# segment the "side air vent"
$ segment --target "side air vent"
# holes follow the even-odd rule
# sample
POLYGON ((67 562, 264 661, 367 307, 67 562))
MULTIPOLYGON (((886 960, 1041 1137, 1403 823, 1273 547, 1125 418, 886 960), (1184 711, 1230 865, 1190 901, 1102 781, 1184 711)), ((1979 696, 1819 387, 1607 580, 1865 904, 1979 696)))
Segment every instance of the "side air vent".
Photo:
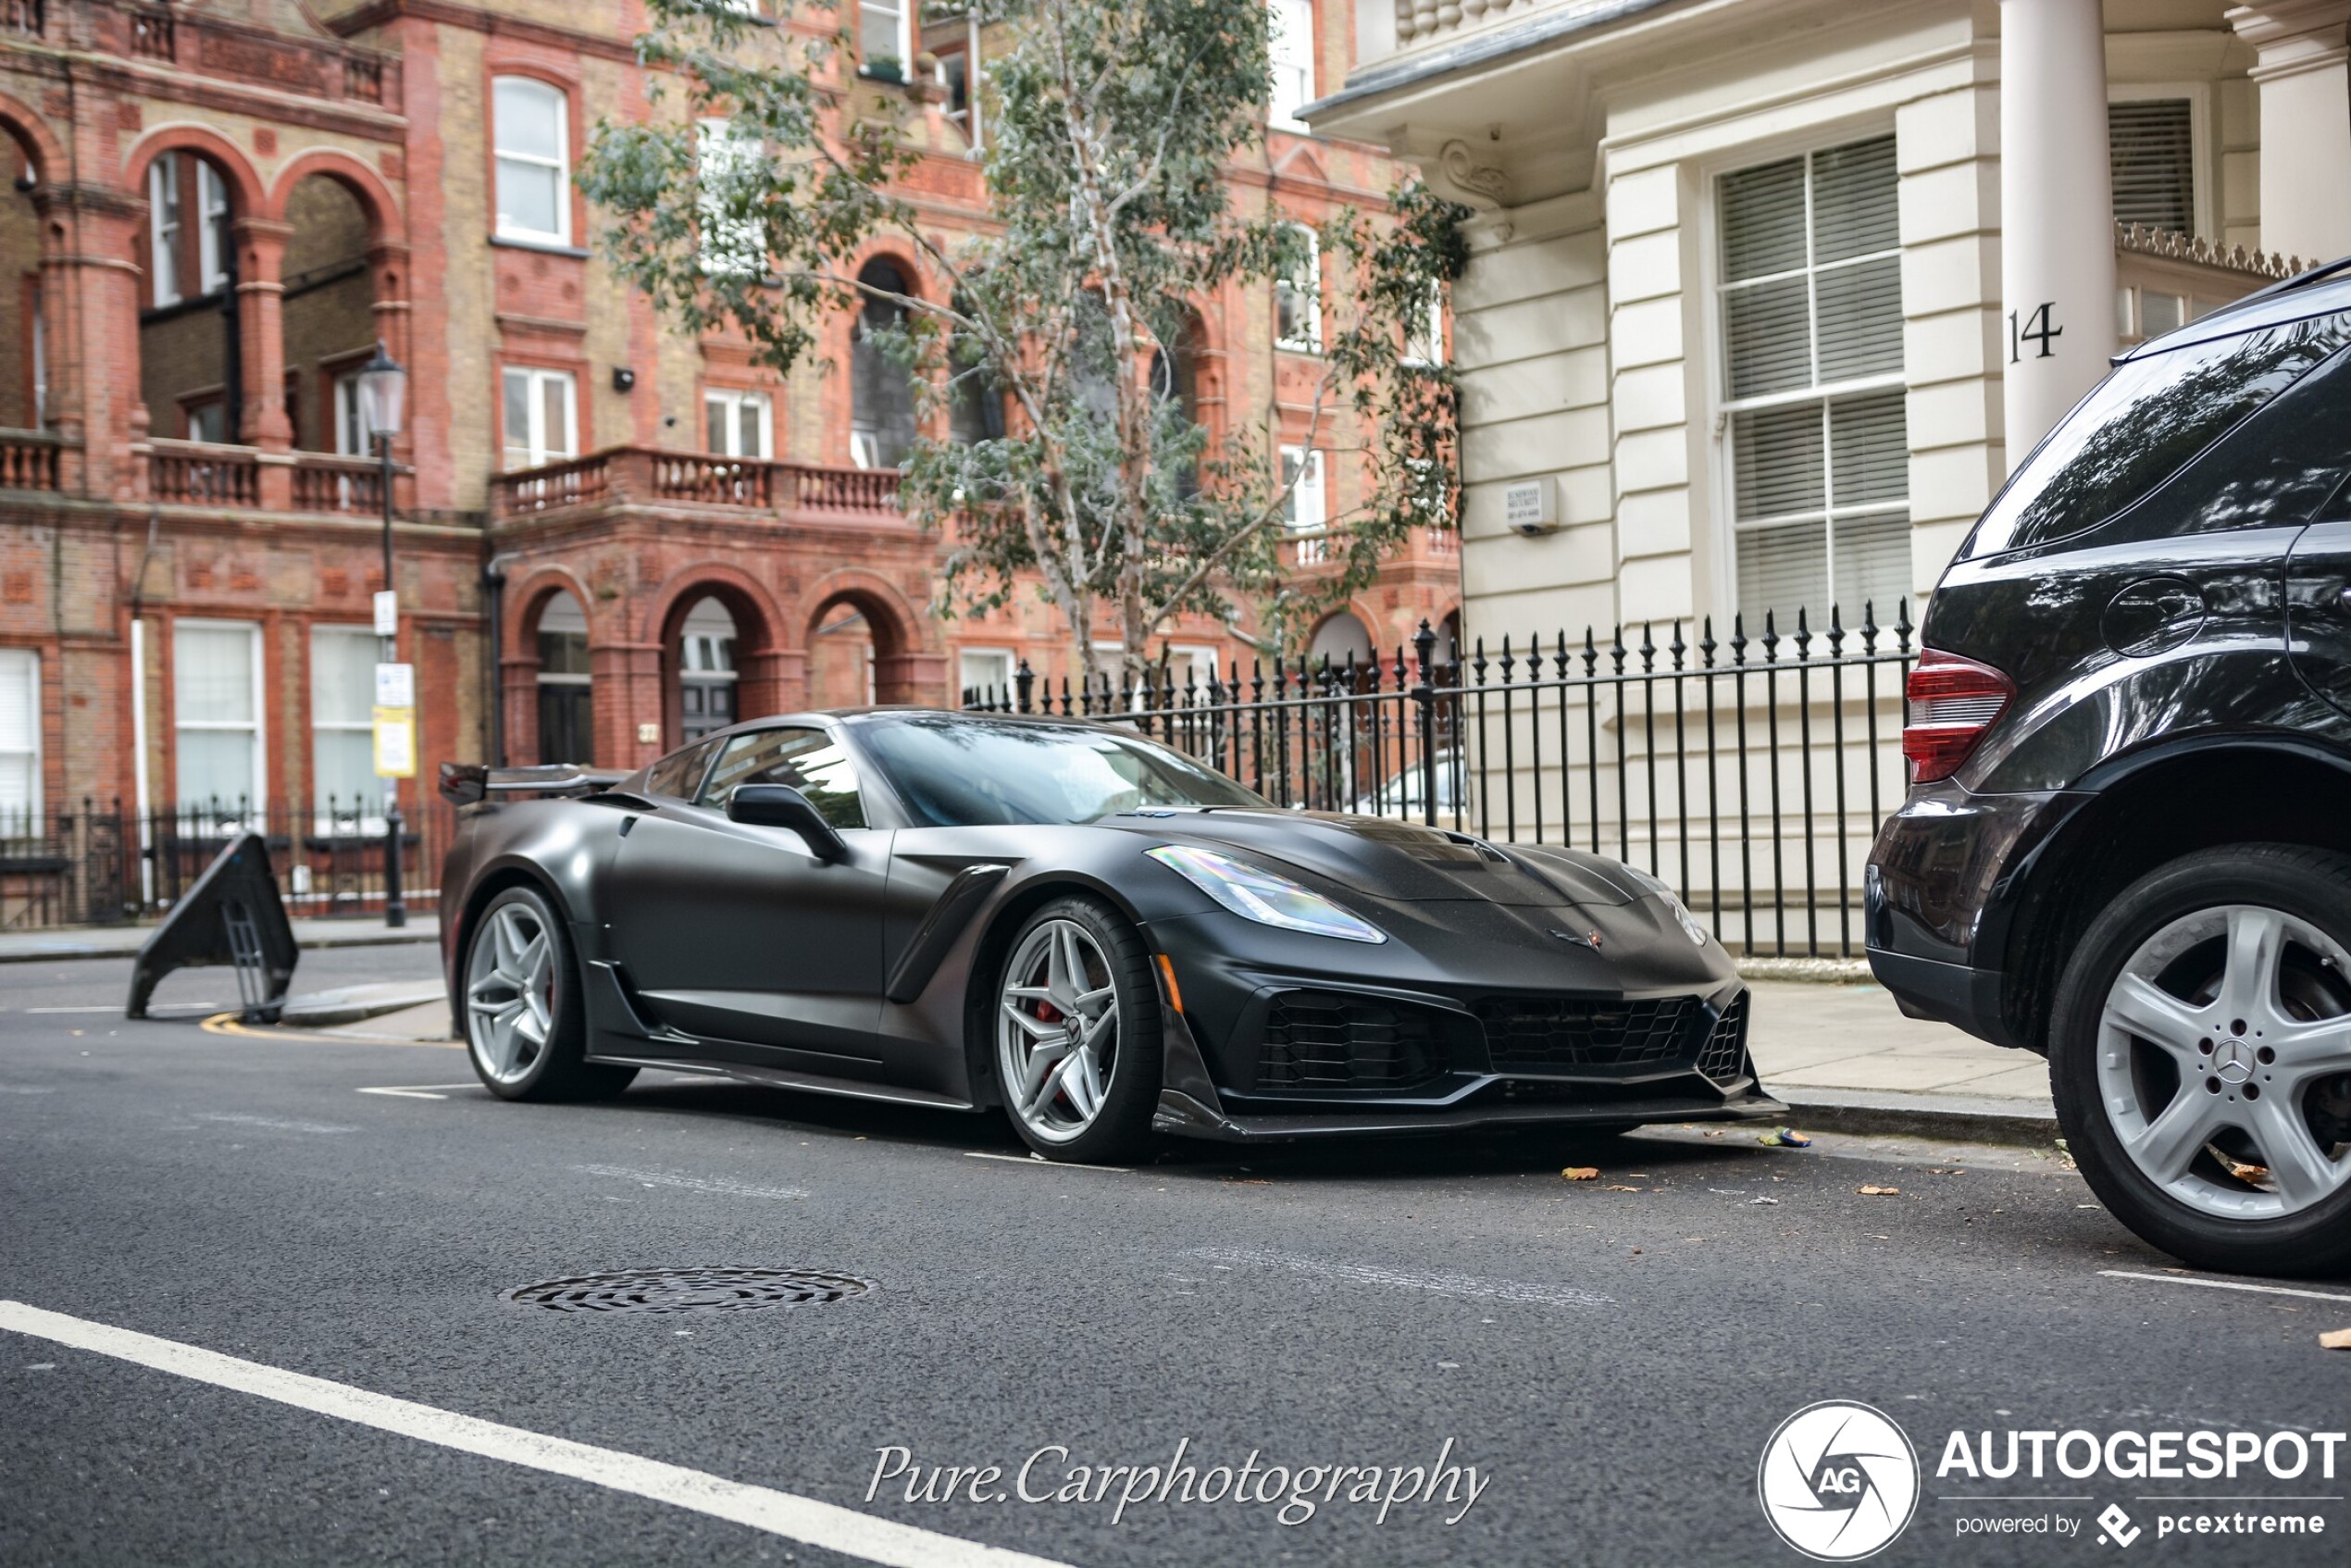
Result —
POLYGON ((1716 1021, 1698 1054, 1698 1068, 1705 1076, 1720 1085, 1744 1076, 1747 992, 1741 991, 1716 1021))
POLYGON ((1424 1083, 1444 1070, 1444 1048, 1424 1010, 1346 993, 1298 990, 1277 994, 1269 1005, 1261 1049, 1256 1088, 1259 1091, 1315 1090, 1397 1091, 1424 1083))

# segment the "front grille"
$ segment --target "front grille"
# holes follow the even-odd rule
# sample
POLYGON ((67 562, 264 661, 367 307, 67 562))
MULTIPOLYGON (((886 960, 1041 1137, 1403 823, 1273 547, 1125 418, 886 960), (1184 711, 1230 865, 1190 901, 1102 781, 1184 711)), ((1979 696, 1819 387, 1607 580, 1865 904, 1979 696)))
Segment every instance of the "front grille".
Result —
POLYGON ((1257 1087, 1262 1091, 1309 1089, 1397 1090, 1423 1083, 1439 1072, 1441 1054, 1425 1016, 1417 1009, 1337 992, 1292 991, 1278 995, 1270 1002, 1262 1043, 1257 1087))
POLYGON ((1748 993, 1742 990, 1720 1015, 1699 1052, 1697 1064, 1702 1075, 1718 1083, 1726 1083, 1742 1076, 1745 1060, 1746 1004, 1748 993))
POLYGON ((1474 1011, 1485 1027, 1494 1071, 1561 1073, 1612 1070, 1678 1062, 1691 1050, 1691 1012, 1699 1004, 1692 997, 1626 1002, 1562 998, 1489 998, 1475 1004, 1474 1011))

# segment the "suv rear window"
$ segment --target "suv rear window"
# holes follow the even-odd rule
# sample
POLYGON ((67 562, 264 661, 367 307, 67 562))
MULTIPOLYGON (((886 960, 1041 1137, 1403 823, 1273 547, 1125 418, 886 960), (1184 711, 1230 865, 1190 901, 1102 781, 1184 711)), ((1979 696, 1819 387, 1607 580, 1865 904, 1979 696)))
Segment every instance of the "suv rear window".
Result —
POLYGON ((2128 362, 2115 370, 2034 453, 1985 513, 1960 555, 1973 558, 2060 540, 2092 528, 2137 503, 2188 462, 2351 339, 2351 318, 2338 314, 2187 345, 2128 362))

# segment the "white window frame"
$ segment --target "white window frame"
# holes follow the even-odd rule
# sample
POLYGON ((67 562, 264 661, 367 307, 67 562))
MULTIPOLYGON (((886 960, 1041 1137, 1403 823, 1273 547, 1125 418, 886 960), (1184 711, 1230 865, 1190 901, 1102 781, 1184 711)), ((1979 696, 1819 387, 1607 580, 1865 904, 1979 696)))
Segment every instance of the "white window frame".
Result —
POLYGON ((501 428, 502 448, 508 456, 506 472, 565 461, 578 455, 577 382, 572 371, 535 367, 510 366, 502 367, 500 406, 503 428, 506 411, 506 389, 519 379, 529 387, 526 396, 527 429, 518 442, 513 430, 501 428), (560 449, 553 443, 545 428, 543 388, 558 381, 564 388, 564 428, 560 449), (511 456, 519 447, 525 460, 516 464, 511 456))
POLYGON ((958 693, 977 690, 992 691, 1001 699, 1010 700, 1015 695, 1014 688, 1017 662, 1014 649, 998 646, 966 646, 958 649, 958 693), (974 660, 982 661, 997 668, 1001 673, 974 679, 974 660))
POLYGON ((2221 160, 2213 131, 2212 83, 2195 80, 2157 82, 2110 82, 2107 93, 2108 104, 2158 100, 2186 100, 2189 105, 2193 221, 2196 237, 2217 243, 2220 236, 2220 194, 2222 176, 2221 160))
POLYGON ((229 281, 227 244, 230 204, 227 181, 208 161, 199 157, 196 161, 198 192, 198 239, 200 293, 207 295, 227 288, 229 281))
MULTIPOLYGON (((1904 370, 1738 399, 1731 397, 1725 297, 1733 286, 1725 278, 1720 180, 1723 176, 1894 134, 1891 123, 1848 126, 1829 136, 1756 143, 1738 148, 1698 170, 1706 198, 1698 203, 1698 236, 1707 286, 1704 298, 1705 341, 1714 365, 1709 380, 1710 428, 1714 434, 1713 479, 1721 504, 1714 508, 1719 565, 1712 599, 1726 622, 1738 613, 1738 535, 1743 531, 1811 517, 1811 512, 1752 519, 1737 518, 1733 415, 1781 405, 1814 403, 1823 405, 1838 398, 1907 386, 1907 342, 1904 370)), ((1836 519, 1853 520, 1890 512, 1909 512, 1915 498, 1906 493, 1904 501, 1822 509, 1832 533, 1836 519)), ((1898 235, 1894 249, 1839 259, 1834 267, 1850 267, 1903 254, 1898 235)), ((1812 184, 1808 166, 1806 192, 1807 272, 1818 272, 1810 259, 1812 184)), ((1783 273, 1738 280, 1741 288, 1787 275, 1783 273)), ((1817 361, 1820 344, 1815 318, 1810 347, 1817 361)), ((1834 538, 1824 538, 1824 546, 1834 562, 1834 538)))
POLYGON ((493 182, 492 198, 494 230, 500 237, 562 245, 571 244, 571 207, 569 176, 569 95, 560 87, 535 77, 510 75, 492 78, 491 99, 493 154, 493 182), (504 143, 504 125, 496 106, 500 88, 512 83, 546 95, 553 102, 554 157, 509 148, 504 143), (551 230, 535 230, 509 219, 503 208, 504 165, 510 163, 529 168, 550 170, 554 174, 556 227, 551 230))
POLYGON ((0 749, 0 758, 23 761, 27 780, 24 804, 15 808, 0 805, 0 837, 37 834, 44 814, 41 680, 41 654, 37 649, 0 648, 0 682, 20 683, 28 728, 25 747, 0 749))
POLYGON ((179 246, 183 218, 179 173, 180 155, 174 149, 160 153, 148 167, 148 181, 150 256, 153 271, 150 294, 152 305, 157 309, 180 303, 179 246))
POLYGON ((1312 128, 1296 117, 1296 110, 1314 98, 1316 81, 1315 9, 1312 0, 1265 0, 1269 24, 1269 125, 1287 131, 1311 133, 1312 128), (1303 39, 1294 36, 1292 24, 1302 23, 1303 39))
POLYGON ((773 453, 773 399, 767 392, 727 387, 706 387, 703 395, 704 421, 704 451, 712 455, 747 459, 770 460, 773 453), (745 452, 733 449, 740 440, 742 415, 745 409, 756 410, 757 451, 745 452), (711 415, 714 405, 725 405, 726 445, 713 444, 711 415))
POLYGON ((758 222, 724 217, 715 194, 717 182, 754 175, 765 155, 756 138, 738 135, 730 118, 708 116, 698 121, 697 178, 706 188, 697 194, 697 220, 701 227, 700 264, 705 274, 741 277, 765 276, 766 269, 764 231, 758 222))
POLYGON ((1277 349, 1319 355, 1323 349, 1319 237, 1310 225, 1291 221, 1284 226, 1304 233, 1307 244, 1307 263, 1303 274, 1275 280, 1275 326, 1277 349), (1281 337, 1281 299, 1286 292, 1301 292, 1305 294, 1307 335, 1303 338, 1281 337))
POLYGON ((1445 331, 1445 302, 1443 285, 1432 281, 1419 330, 1416 334, 1409 327, 1403 355, 1405 364, 1433 367, 1442 366, 1447 360, 1445 331))
MULTIPOLYGON (((180 616, 174 621, 175 654, 175 685, 172 696, 174 738, 175 795, 180 794, 177 777, 180 759, 179 736, 188 732, 233 733, 251 728, 254 792, 249 803, 258 816, 266 811, 268 797, 266 694, 262 628, 259 622, 180 616), (190 720, 182 715, 177 684, 177 639, 181 630, 242 630, 246 634, 250 662, 252 720, 250 726, 212 720, 190 720)), ((184 807, 205 803, 184 800, 178 803, 184 807)))
MULTIPOLYGON (((962 128, 967 145, 967 156, 976 156, 985 150, 985 127, 981 103, 982 79, 981 27, 976 6, 965 11, 966 44, 961 54, 964 72, 966 108, 960 110, 946 110, 941 118, 962 128)), ((948 86, 947 59, 953 56, 940 56, 935 81, 942 90, 948 86)))
POLYGON ((334 819, 327 794, 319 790, 317 739, 329 734, 367 736, 372 756, 373 735, 372 704, 365 717, 335 719, 322 716, 317 701, 318 644, 324 638, 341 638, 367 644, 368 665, 376 662, 378 641, 370 626, 347 623, 314 623, 310 629, 311 706, 310 720, 314 740, 311 765, 311 797, 317 830, 326 834, 344 827, 362 833, 380 833, 385 825, 381 790, 361 792, 349 803, 362 808, 355 818, 334 819))
POLYGON ((893 15, 897 50, 895 57, 902 78, 909 82, 914 81, 914 55, 910 24, 918 0, 857 0, 858 47, 857 61, 861 71, 869 67, 873 59, 866 50, 868 12, 893 15))
POLYGON ((1278 449, 1279 480, 1287 487, 1284 503, 1284 530, 1296 543, 1298 564, 1301 566, 1318 565, 1329 559, 1328 530, 1328 452, 1324 449, 1285 444, 1278 449), (1294 464, 1299 477, 1294 486, 1289 483, 1294 464))

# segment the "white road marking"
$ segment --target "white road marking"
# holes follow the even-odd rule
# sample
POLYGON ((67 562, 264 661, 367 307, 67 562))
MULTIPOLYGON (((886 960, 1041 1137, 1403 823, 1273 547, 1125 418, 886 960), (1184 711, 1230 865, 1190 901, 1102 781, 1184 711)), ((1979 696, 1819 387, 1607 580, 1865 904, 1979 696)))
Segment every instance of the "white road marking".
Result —
POLYGON ((2104 1276, 2336 1301, 2351 1302, 2351 1294, 2337 1293, 2172 1275, 2108 1269, 2098 1271, 2104 1276))
POLYGON ((191 1113, 193 1119, 206 1122, 313 1134, 341 1134, 358 1130, 346 1126, 281 1119, 239 1113, 191 1113))
POLYGON ((1019 1155, 995 1152, 965 1151, 965 1157, 1028 1164, 1038 1164, 1058 1169, 1091 1170, 1114 1174, 1133 1174, 1132 1169, 1078 1163, 1049 1161, 1037 1154, 1019 1155))
POLYGON ((430 1085, 426 1086, 367 1087, 357 1089, 356 1092, 375 1095, 414 1098, 429 1100, 442 1100, 447 1098, 445 1090, 479 1087, 475 1082, 430 1085))
POLYGON ((718 1195, 778 1200, 795 1200, 808 1197, 804 1189, 764 1187, 726 1178, 701 1177, 684 1174, 599 1164, 580 1164, 571 1168, 583 1174, 629 1180, 644 1186, 658 1186, 718 1195))
POLYGON ((1589 1307, 1613 1305, 1611 1297, 1575 1288, 1476 1277, 1452 1274, 1392 1269, 1372 1265, 1324 1261, 1267 1251, 1212 1248, 1195 1250, 1187 1254, 1227 1269, 1236 1264, 1276 1268, 1310 1276, 1358 1283, 1420 1289, 1458 1297, 1499 1300, 1543 1305, 1589 1307))
POLYGON ((628 1453, 532 1432, 10 1300, 0 1300, 1 1328, 439 1446, 574 1479, 742 1524, 801 1543, 894 1568, 1065 1568, 1064 1564, 871 1516, 817 1500, 752 1485, 628 1453))

